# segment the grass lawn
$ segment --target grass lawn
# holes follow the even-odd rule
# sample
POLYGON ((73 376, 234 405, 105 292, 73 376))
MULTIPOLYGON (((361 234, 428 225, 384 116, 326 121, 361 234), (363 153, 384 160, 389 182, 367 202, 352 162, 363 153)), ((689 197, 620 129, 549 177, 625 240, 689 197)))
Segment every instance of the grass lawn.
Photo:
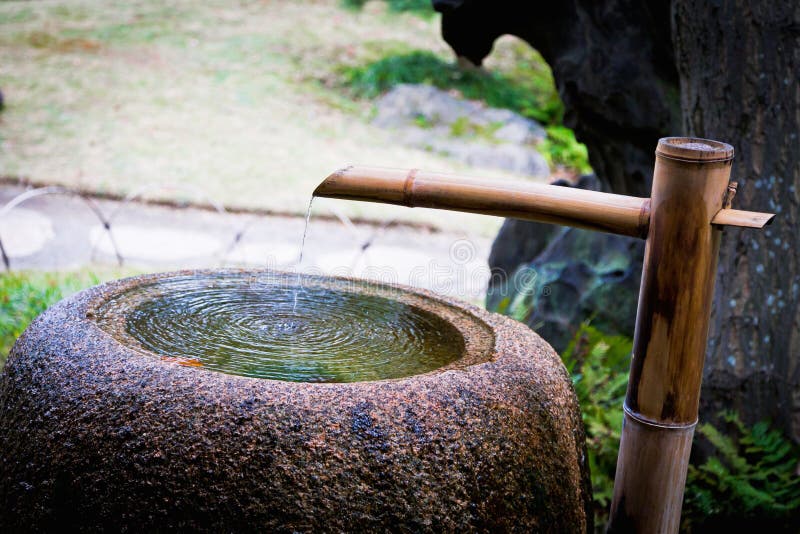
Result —
POLYGON ((15 340, 36 317, 51 305, 81 290, 105 281, 131 275, 135 273, 115 271, 81 271, 60 273, 24 272, 0 273, 0 369, 2 369, 8 354, 15 340))
MULTIPOLYGON (((349 8, 337 0, 280 2, 98 1, 76 0, 35 2, 0 2, 0 88, 5 94, 6 108, 0 115, 0 175, 25 177, 35 182, 57 183, 124 195, 149 183, 181 185, 231 206, 255 207, 282 212, 303 213, 314 186, 331 171, 350 163, 477 173, 461 164, 435 154, 394 145, 390 134, 368 124, 373 105, 331 82, 345 69, 411 50, 425 50, 447 61, 453 56, 439 34, 439 17, 397 11, 382 1, 369 1, 360 9, 349 8)), ((435 213, 359 203, 339 203, 338 208, 351 215, 422 220, 453 228, 478 228, 489 234, 497 228, 500 220, 463 214, 435 213)), ((543 64, 536 53, 514 38, 502 38, 486 67, 505 76, 524 76, 526 66, 541 70, 543 64)), ((186 194, 154 189, 149 196, 190 200, 186 194)), ((481 172, 503 178, 519 178, 501 172, 481 172)))

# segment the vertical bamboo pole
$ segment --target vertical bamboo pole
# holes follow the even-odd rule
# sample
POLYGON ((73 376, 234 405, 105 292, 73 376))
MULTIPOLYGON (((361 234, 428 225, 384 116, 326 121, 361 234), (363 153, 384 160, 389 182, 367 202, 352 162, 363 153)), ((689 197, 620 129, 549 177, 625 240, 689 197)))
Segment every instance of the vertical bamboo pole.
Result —
POLYGON ((608 532, 664 533, 678 531, 685 480, 694 428, 697 422, 699 398, 721 230, 710 222, 724 204, 733 156, 733 148, 727 144, 709 140, 685 138, 663 138, 658 143, 651 198, 651 211, 635 330, 630 379, 624 407, 625 411, 608 532))

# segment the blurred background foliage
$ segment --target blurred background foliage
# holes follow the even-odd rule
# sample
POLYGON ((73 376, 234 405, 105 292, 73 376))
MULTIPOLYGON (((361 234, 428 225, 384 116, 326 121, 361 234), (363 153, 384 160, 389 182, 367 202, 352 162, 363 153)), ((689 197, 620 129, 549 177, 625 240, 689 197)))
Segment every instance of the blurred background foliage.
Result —
POLYGON ((0 274, 0 367, 1 369, 14 342, 34 318, 50 306, 80 290, 98 284, 103 278, 110 280, 111 276, 103 277, 94 272, 84 271, 61 273, 33 272, 24 272, 20 271, 0 274))
POLYGON ((744 425, 736 412, 723 412, 721 419, 728 425, 720 430, 707 423, 698 424, 696 432, 713 446, 714 454, 701 462, 696 460, 689 465, 684 505, 683 527, 685 531, 708 532, 755 531, 761 528, 771 532, 800 532, 800 478, 798 471, 799 447, 784 437, 781 431, 771 427, 767 420, 757 423, 751 427, 744 425))
POLYGON ((605 526, 613 494, 614 475, 623 417, 622 406, 627 388, 629 361, 632 344, 631 340, 623 336, 606 336, 588 323, 584 323, 561 357, 572 379, 581 409, 586 435, 586 443, 593 489, 595 525, 605 526))
POLYGON ((576 140, 573 131, 561 125, 563 118, 563 105, 555 87, 551 72, 541 56, 532 61, 520 62, 509 73, 479 69, 466 69, 451 61, 429 51, 415 50, 413 51, 390 54, 365 64, 355 66, 343 65, 338 70, 343 88, 355 98, 374 99, 400 84, 427 84, 443 89, 456 91, 466 99, 479 100, 492 107, 509 109, 544 125, 548 137, 537 147, 551 166, 563 166, 578 174, 591 172, 586 147, 576 140))
POLYGON ((130 268, 100 268, 58 272, 34 271, 8 271, 0 273, 0 371, 5 364, 8 355, 15 341, 36 317, 52 305, 84 289, 109 281, 142 273, 130 268))

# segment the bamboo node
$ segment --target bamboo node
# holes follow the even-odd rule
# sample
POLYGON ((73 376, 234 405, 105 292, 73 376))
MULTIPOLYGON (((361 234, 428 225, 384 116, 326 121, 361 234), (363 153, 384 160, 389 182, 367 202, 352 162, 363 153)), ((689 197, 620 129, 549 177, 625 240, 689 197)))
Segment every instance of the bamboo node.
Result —
POLYGON ((737 192, 738 182, 733 181, 728 184, 726 196, 723 204, 723 208, 727 209, 731 208, 733 200, 737 192))
POLYGON ((415 179, 419 169, 415 168, 410 169, 406 177, 403 187, 403 204, 408 207, 413 207, 413 187, 415 179))

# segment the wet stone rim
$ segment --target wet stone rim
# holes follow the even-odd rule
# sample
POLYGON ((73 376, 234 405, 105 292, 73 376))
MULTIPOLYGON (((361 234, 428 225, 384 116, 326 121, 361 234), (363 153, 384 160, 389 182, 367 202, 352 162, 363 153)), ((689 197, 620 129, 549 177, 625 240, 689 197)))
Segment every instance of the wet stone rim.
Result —
MULTIPOLYGON (((438 373, 450 370, 462 370, 470 366, 490 361, 495 358, 495 337, 491 327, 471 310, 455 306, 432 294, 427 294, 389 284, 346 277, 333 277, 291 273, 271 270, 247 270, 228 269, 224 270, 201 270, 161 273, 138 276, 108 283, 101 286, 102 294, 88 302, 86 316, 97 328, 127 348, 153 359, 162 360, 165 365, 174 365, 174 354, 160 354, 148 349, 127 330, 126 316, 115 313, 109 304, 120 298, 126 298, 127 309, 133 309, 146 300, 153 297, 152 293, 134 293, 138 290, 155 286, 162 282, 185 278, 213 284, 217 282, 232 282, 238 277, 242 283, 277 284, 287 287, 294 286, 299 279, 302 288, 329 289, 359 295, 375 296, 389 300, 394 300, 437 316, 452 326, 461 334, 464 344, 463 353, 448 363, 431 370, 397 378, 386 378, 381 380, 401 380, 430 373, 438 373)), ((196 371, 219 373, 259 380, 272 380, 268 378, 255 378, 217 370, 194 367, 196 371)), ((380 380, 356 380, 348 383, 380 380)))

